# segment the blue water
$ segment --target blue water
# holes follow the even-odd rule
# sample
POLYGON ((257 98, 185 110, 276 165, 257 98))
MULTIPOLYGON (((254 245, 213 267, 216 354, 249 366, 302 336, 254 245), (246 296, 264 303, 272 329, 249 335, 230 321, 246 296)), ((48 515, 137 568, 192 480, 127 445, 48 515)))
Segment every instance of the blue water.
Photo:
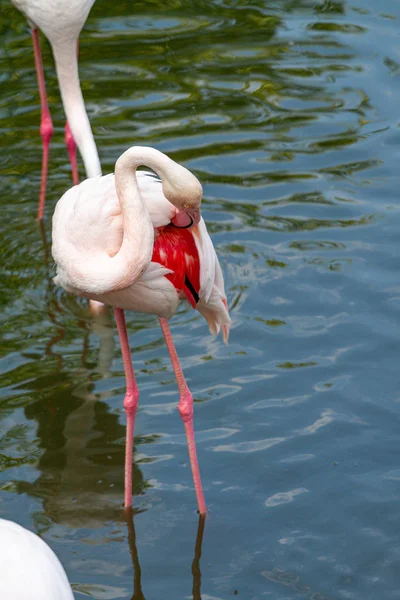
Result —
POLYGON ((64 120, 49 47, 44 43, 46 81, 56 131, 53 137, 44 234, 35 219, 40 179, 41 144, 38 129, 40 113, 29 31, 23 17, 7 2, 2 2, 0 68, 0 171, 2 186, 0 311, 1 315, 0 410, 0 517, 11 518, 41 534, 62 560, 78 599, 158 599, 329 600, 400 599, 399 493, 400 469, 398 464, 400 381, 398 362, 400 287, 398 275, 400 216, 399 190, 400 4, 393 1, 242 0, 107 2, 97 1, 81 37, 80 68, 83 90, 105 172, 110 172, 121 151, 136 143, 155 146, 193 170, 204 185, 204 214, 223 267, 233 324, 229 346, 211 336, 202 317, 184 305, 170 323, 186 375, 195 397, 195 423, 204 489, 209 508, 200 556, 200 536, 195 553, 198 519, 183 429, 176 407, 179 396, 156 318, 129 313, 130 342, 141 395, 134 458, 134 530, 122 513, 125 420, 123 367, 112 314, 97 322, 89 315, 86 303, 55 288, 49 244, 52 209, 71 181, 63 134, 64 120))

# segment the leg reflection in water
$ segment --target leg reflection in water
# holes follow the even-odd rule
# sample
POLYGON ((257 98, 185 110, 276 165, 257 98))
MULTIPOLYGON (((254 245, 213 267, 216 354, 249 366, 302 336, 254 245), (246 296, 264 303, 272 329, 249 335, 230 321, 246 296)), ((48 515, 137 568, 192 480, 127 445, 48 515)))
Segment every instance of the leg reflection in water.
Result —
MULTIPOLYGON (((89 310, 85 304, 81 306, 75 302, 64 304, 69 299, 63 294, 54 294, 49 249, 43 222, 39 225, 43 243, 46 274, 46 313, 50 325, 44 348, 40 374, 28 385, 35 390, 35 400, 25 406, 26 419, 37 421, 37 444, 40 455, 36 466, 39 473, 34 481, 19 481, 16 485, 17 491, 42 499, 44 512, 53 522, 70 526, 95 528, 103 525, 105 520, 120 518, 121 493, 123 497, 124 445, 125 427, 119 423, 119 418, 106 401, 113 393, 112 389, 94 393, 96 381, 110 377, 112 362, 114 358, 114 325, 107 313, 89 317, 89 310), (66 322, 70 317, 76 322, 78 313, 81 317, 76 326, 79 347, 80 367, 73 370, 65 366, 69 358, 63 347, 68 339, 66 322), (97 353, 91 349, 90 339, 94 335, 100 341, 97 353)), ((138 467, 134 464, 134 490, 137 495, 141 494, 146 484, 138 467)))
MULTIPOLYGON (((128 538, 129 548, 132 560, 133 570, 133 594, 131 600, 146 600, 142 590, 141 581, 141 570, 136 542, 136 535, 134 523, 134 514, 131 507, 124 509, 124 513, 128 528, 128 538)), ((201 600, 201 577, 200 562, 202 551, 202 545, 205 526, 206 514, 200 514, 199 517, 197 533, 195 545, 194 557, 191 570, 193 578, 192 592, 193 596, 193 600, 201 600)))
POLYGON ((194 558, 192 564, 193 586, 192 590, 193 594, 193 600, 201 600, 201 579, 200 560, 202 552, 202 544, 205 525, 206 515, 199 514, 199 520, 196 540, 194 558))
POLYGON ((125 518, 126 518, 128 529, 128 536, 129 550, 131 555, 133 568, 133 595, 131 600, 145 600, 141 586, 141 571, 136 543, 136 535, 133 517, 133 512, 131 506, 124 509, 125 518))

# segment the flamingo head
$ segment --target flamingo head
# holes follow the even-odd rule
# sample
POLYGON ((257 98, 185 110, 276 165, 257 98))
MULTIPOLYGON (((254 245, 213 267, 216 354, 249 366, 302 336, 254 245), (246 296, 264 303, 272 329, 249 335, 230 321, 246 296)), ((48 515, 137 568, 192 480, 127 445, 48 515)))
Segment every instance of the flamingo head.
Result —
POLYGON ((173 170, 170 171, 168 179, 163 180, 163 192, 166 198, 174 205, 176 212, 175 216, 171 220, 172 224, 181 228, 188 228, 199 223, 201 216, 201 203, 203 192, 201 184, 195 176, 186 168, 174 162, 173 170))

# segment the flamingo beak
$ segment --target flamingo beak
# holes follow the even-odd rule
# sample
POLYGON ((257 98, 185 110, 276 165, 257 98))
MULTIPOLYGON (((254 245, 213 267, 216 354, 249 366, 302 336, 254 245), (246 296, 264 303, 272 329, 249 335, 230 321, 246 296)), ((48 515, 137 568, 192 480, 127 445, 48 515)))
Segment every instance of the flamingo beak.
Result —
POLYGON ((189 228, 199 223, 201 217, 200 210, 184 210, 176 209, 176 213, 175 217, 170 222, 175 226, 181 228, 189 228))
POLYGON ((197 225, 200 222, 201 216, 200 210, 189 210, 188 213, 192 219, 193 221, 193 225, 197 225))

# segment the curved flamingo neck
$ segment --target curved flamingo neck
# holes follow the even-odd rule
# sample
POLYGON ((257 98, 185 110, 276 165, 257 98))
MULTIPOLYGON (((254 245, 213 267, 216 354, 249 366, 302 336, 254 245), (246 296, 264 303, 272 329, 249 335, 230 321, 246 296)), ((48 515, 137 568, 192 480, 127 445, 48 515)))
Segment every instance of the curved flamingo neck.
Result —
POLYGON ((129 149, 117 160, 115 173, 117 193, 120 185, 129 185, 133 182, 128 177, 124 179, 123 172, 132 168, 136 169, 140 166, 144 166, 148 167, 157 173, 161 180, 163 193, 170 203, 174 205, 179 211, 182 207, 189 208, 192 204, 196 209, 200 206, 202 195, 202 186, 196 177, 187 169, 173 160, 163 153, 151 147, 141 146, 134 146, 129 149), (121 178, 118 183, 118 173, 121 178))

